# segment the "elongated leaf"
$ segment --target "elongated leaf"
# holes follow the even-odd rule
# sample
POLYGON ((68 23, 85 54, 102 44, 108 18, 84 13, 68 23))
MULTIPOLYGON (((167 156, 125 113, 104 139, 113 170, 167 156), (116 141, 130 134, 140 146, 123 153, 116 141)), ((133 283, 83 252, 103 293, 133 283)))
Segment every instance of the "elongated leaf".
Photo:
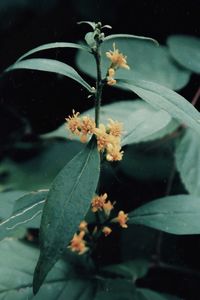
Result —
POLYGON ((197 133, 188 128, 185 133, 181 140, 177 145, 175 154, 176 164, 178 170, 180 174, 182 181, 184 184, 189 193, 198 196, 200 196, 200 142, 199 137, 197 133))
POLYGON ((32 277, 36 261, 39 254, 39 250, 14 240, 5 240, 0 243, 0 263, 1 267, 0 272, 0 300, 28 300, 26 299, 42 300, 46 299, 51 300, 64 300, 68 299, 73 300, 93 300, 93 290, 92 283, 86 280, 76 279, 73 278, 73 269, 69 264, 59 261, 55 266, 54 270, 48 274, 47 278, 39 293, 34 298, 32 291, 32 277))
POLYGON ((200 234, 200 221, 199 223, 200 215, 200 201, 199 197, 191 195, 179 195, 175 196, 171 196, 158 199, 148 203, 138 208, 129 214, 129 223, 138 224, 144 225, 170 233, 175 234, 181 235, 188 234, 200 234))
POLYGON ((173 91, 160 85, 155 83, 142 80, 133 80, 131 81, 119 80, 117 86, 131 90, 147 102, 157 109, 162 109, 168 112, 171 116, 197 131, 200 135, 200 114, 185 98, 173 91))
POLYGON ((37 292, 49 271, 60 257, 75 233, 77 231, 79 223, 83 220, 89 208, 93 196, 95 192, 99 176, 100 169, 99 154, 96 145, 96 141, 92 139, 85 149, 77 155, 63 168, 54 181, 47 197, 47 200, 43 212, 40 232, 41 248, 40 257, 35 271, 34 280, 34 292, 37 292))
POLYGON ((0 222, 0 240, 8 236, 12 235, 13 232, 20 227, 34 227, 38 228, 40 223, 40 215, 41 215, 45 200, 47 195, 47 191, 41 191, 39 192, 31 193, 24 196, 16 201, 13 211, 13 213, 7 218, 0 222))
POLYGON ((199 38, 185 35, 173 35, 168 38, 167 43, 168 43, 170 52, 174 59, 183 66, 194 72, 199 73, 200 73, 200 40, 199 38))
MULTIPOLYGON (((123 123, 123 127, 124 133, 122 137, 122 145, 141 142, 141 141, 148 140, 148 137, 157 132, 163 128, 168 125, 171 120, 171 116, 166 112, 162 110, 155 110, 152 106, 145 102, 140 100, 132 100, 128 101, 120 101, 110 104, 102 106, 101 111, 100 118, 100 122, 107 124, 109 119, 116 120, 123 123)), ((87 111, 82 115, 88 115, 94 118, 94 109, 91 109, 87 111)))
POLYGON ((18 62, 25 58, 26 57, 35 53, 45 50, 57 48, 73 48, 86 51, 90 51, 91 50, 87 47, 86 46, 74 43, 60 42, 53 42, 55 43, 50 43, 39 46, 27 52, 20 57, 17 61, 18 62))
POLYGON ((18 199, 28 193, 25 191, 9 191, 7 192, 1 192, 0 195, 0 220, 8 218, 11 214, 12 214, 14 205, 17 199, 18 199))
POLYGON ((109 35, 104 38, 104 42, 105 41, 113 39, 123 38, 132 39, 136 39, 148 41, 155 43, 156 45, 160 45, 159 44, 155 39, 148 37, 134 35, 128 34, 111 34, 113 35, 109 35))
MULTIPOLYGON (((189 80, 191 72, 182 67, 173 61, 167 47, 161 46, 158 47, 154 44, 148 41, 131 38, 121 37, 117 37, 117 38, 104 41, 101 46, 102 60, 102 73, 105 77, 111 62, 106 56, 106 52, 113 49, 113 41, 116 45, 116 48, 126 56, 127 56, 127 61, 130 68, 129 70, 123 69, 118 69, 116 73, 116 77, 128 80, 137 79, 150 81, 161 84, 174 90, 177 90, 185 86, 189 80)), ((87 74, 95 78, 96 78, 96 65, 95 61, 91 55, 85 51, 78 51, 77 62, 80 69, 87 74)))
POLYGON ((68 65, 62 62, 56 60, 35 58, 36 59, 29 59, 17 62, 5 70, 6 72, 18 69, 28 69, 42 71, 57 73, 63 75, 72 79, 76 81, 86 88, 88 90, 91 92, 92 90, 89 84, 79 75, 75 69, 68 65))
POLYGON ((83 24, 87 24, 93 28, 93 31, 95 29, 96 25, 96 23, 95 22, 85 21, 81 21, 76 23, 79 25, 83 24))

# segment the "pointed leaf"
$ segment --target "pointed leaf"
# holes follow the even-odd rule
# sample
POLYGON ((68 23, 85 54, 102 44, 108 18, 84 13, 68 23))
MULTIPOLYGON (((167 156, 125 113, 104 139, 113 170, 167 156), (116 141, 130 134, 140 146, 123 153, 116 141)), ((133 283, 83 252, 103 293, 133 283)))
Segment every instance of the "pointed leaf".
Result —
POLYGON ((96 27, 96 23, 95 22, 85 21, 81 21, 76 23, 79 25, 83 24, 87 24, 93 28, 94 31, 96 27))
POLYGON ((194 234, 200 234, 200 201, 199 197, 194 196, 190 195, 179 195, 175 196, 170 196, 158 199, 148 203, 140 207, 133 211, 129 215, 129 224, 139 224, 143 225, 164 231, 170 233, 179 235, 194 234))
POLYGON ((40 217, 38 220, 38 217, 41 215, 45 200, 47 195, 47 191, 42 191, 38 192, 33 192, 24 196, 16 201, 13 211, 13 213, 7 218, 0 222, 0 240, 8 236, 12 235, 12 231, 13 232, 20 227, 24 227, 28 225, 30 227, 39 227, 40 221, 40 217), (35 218, 37 218, 37 219, 36 221, 35 218))
POLYGON ((147 102, 157 109, 162 109, 166 111, 173 117, 179 120, 186 125, 192 128, 200 134, 200 113, 195 109, 193 105, 188 102, 185 98, 173 91, 165 87, 155 83, 142 80, 131 80, 133 81, 118 80, 117 86, 131 90, 147 102))
POLYGON ((73 48, 81 50, 88 51, 89 53, 90 49, 89 48, 83 45, 74 43, 58 42, 53 42, 55 43, 50 43, 39 46, 27 52, 20 57, 17 61, 18 62, 25 58, 26 57, 35 53, 45 50, 57 48, 73 48))
POLYGON ((28 69, 42 71, 57 73, 63 75, 72 79, 76 81, 86 88, 87 90, 91 92, 92 90, 89 84, 79 75, 75 69, 68 65, 62 62, 56 60, 35 58, 36 59, 29 59, 17 62, 9 67, 4 71, 6 72, 18 69, 28 69))
POLYGON ((183 66, 194 72, 199 73, 200 73, 200 40, 199 38, 185 35, 173 35, 168 38, 167 43, 168 43, 170 52, 174 59, 183 66))
POLYGON ((43 212, 40 231, 41 251, 39 260, 34 275, 34 291, 37 292, 48 273, 60 257, 77 230, 80 223, 84 218, 88 210, 98 182, 100 168, 99 155, 96 145, 96 141, 92 139, 85 149, 73 158, 59 173, 51 186, 43 212))
POLYGON ((152 42, 157 45, 159 45, 159 44, 155 39, 148 37, 134 35, 128 34, 111 34, 113 35, 109 35, 104 38, 104 42, 105 41, 113 39, 123 38, 132 39, 136 39, 148 41, 152 42))
POLYGON ((177 145, 175 153, 176 165, 181 177, 182 181, 184 184, 189 193, 200 197, 200 144, 199 135, 195 132, 192 130, 188 128, 185 132, 184 136, 182 137, 180 142, 177 145))

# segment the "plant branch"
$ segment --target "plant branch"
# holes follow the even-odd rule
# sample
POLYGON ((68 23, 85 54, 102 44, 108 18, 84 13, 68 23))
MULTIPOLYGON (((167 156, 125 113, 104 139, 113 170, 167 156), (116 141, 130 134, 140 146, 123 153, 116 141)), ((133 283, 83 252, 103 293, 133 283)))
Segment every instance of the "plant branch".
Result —
POLYGON ((191 103, 192 103, 193 106, 195 106, 197 102, 200 97, 200 87, 199 87, 193 98, 191 103))

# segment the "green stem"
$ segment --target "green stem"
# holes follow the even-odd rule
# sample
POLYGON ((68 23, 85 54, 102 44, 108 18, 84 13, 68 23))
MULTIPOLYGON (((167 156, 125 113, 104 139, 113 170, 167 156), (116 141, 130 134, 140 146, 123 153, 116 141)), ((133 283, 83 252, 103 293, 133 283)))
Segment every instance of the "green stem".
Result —
POLYGON ((100 43, 97 39, 96 45, 96 49, 94 53, 95 58, 96 62, 97 70, 96 90, 95 101, 95 119, 96 127, 99 127, 99 117, 100 113, 101 101, 103 85, 102 81, 101 64, 101 58, 100 47, 100 43))

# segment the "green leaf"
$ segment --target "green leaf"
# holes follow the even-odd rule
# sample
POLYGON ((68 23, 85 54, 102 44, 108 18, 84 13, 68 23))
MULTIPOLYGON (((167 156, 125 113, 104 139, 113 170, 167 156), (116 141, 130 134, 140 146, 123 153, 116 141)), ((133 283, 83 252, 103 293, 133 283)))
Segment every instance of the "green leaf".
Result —
POLYGON ((126 34, 111 34, 113 35, 109 35, 104 38, 104 41, 107 41, 113 39, 125 38, 126 39, 136 39, 148 41, 152 42, 158 46, 159 45, 158 41, 155 40, 155 39, 148 37, 134 35, 126 34))
POLYGON ((92 48, 93 47, 96 45, 96 42, 94 38, 95 34, 94 32, 88 32, 85 36, 85 40, 88 45, 92 48))
MULTIPOLYGON (((19 162, 8 159, 3 160, 0 165, 0 174, 5 172, 6 176, 4 180, 1 184, 1 188, 6 189, 11 189, 24 190, 31 191, 41 189, 48 188, 55 177, 58 173, 66 164, 69 161, 83 148, 83 144, 72 141, 67 140, 63 141, 59 140, 49 140, 42 141, 42 145, 38 146, 38 153, 32 157, 22 162, 22 161, 19 162)), ((66 126, 64 126, 63 135, 67 136, 66 126)))
POLYGON ((131 279, 131 280, 135 281, 139 278, 143 277, 146 275, 149 268, 149 263, 147 260, 141 259, 135 259, 135 260, 123 262, 123 263, 113 265, 109 265, 103 268, 102 270, 107 272, 113 274, 127 278, 131 279))
POLYGON ((72 79, 76 81, 86 88, 88 91, 92 92, 92 89, 88 83, 79 75, 75 69, 68 65, 62 62, 56 60, 50 59, 44 59, 36 58, 34 59, 29 59, 17 62, 9 67, 4 71, 7 72, 12 71, 18 69, 25 69, 36 70, 40 71, 51 72, 63 75, 72 79))
POLYGON ((17 229, 21 227, 34 227, 38 228, 40 223, 40 217, 44 204, 47 195, 47 191, 42 191, 38 192, 33 192, 24 196, 16 201, 14 207, 12 214, 8 217, 2 221, 0 223, 0 240, 8 236, 12 236, 13 232, 17 229))
POLYGON ((28 193, 25 191, 9 191, 7 192, 1 192, 0 195, 0 219, 4 219, 8 218, 11 214, 13 210, 14 202, 15 204, 16 199, 18 199, 28 193))
POLYGON ((179 235, 194 234, 200 234, 200 221, 199 223, 200 215, 200 202, 199 197, 194 196, 190 195, 179 195, 175 196, 170 196, 158 199, 148 203, 140 207, 133 211, 129 215, 129 224, 139 224, 151 227, 166 232, 179 235))
POLYGON ((137 298, 135 299, 140 300, 166 300, 169 298, 167 298, 161 294, 157 292, 150 290, 151 289, 138 288, 137 291, 137 298))
POLYGON ((96 27, 96 23, 95 22, 85 21, 81 21, 76 23, 79 25, 83 24, 87 24, 93 28, 94 31, 96 27))
POLYGON ((138 144, 133 144, 126 147, 123 157, 123 159, 118 166, 119 172, 132 179, 136 179, 149 181, 154 181, 154 180, 158 181, 167 180, 171 173, 173 167, 174 161, 173 152, 174 150, 173 141, 172 139, 164 142, 160 141, 149 142, 138 144))
POLYGON ((174 59, 184 67, 196 73, 200 73, 200 40, 199 38, 185 35, 173 35, 168 38, 167 43, 169 47, 170 53, 174 59))
POLYGON ((93 288, 90 281, 73 278, 73 269, 69 264, 59 261, 55 266, 53 272, 49 273, 45 282, 38 294, 33 297, 32 288, 32 278, 35 265, 39 253, 38 249, 32 247, 14 240, 5 240, 0 243, 0 263, 1 267, 0 272, 0 300, 28 300, 26 299, 42 300, 46 299, 51 300, 61 300, 65 299, 76 300, 93 300, 93 288))
POLYGON ((91 200, 95 192, 97 185, 99 176, 100 168, 99 154, 96 146, 96 142, 93 138, 81 153, 77 155, 63 168, 54 181, 50 189, 44 208, 42 217, 40 233, 41 249, 40 257, 35 271, 34 280, 34 291, 37 292, 49 271, 60 257, 77 230, 80 223, 84 218, 90 206, 91 200))
POLYGON ((45 50, 57 48, 73 48, 86 51, 90 51, 91 50, 87 47, 83 45, 74 43, 58 42, 53 42, 55 43, 50 43, 39 46, 27 52, 20 57, 17 61, 18 62, 25 58, 26 57, 35 53, 45 50))
MULTIPOLYGON (((158 47, 148 41, 145 41, 133 39, 119 37, 112 40, 104 41, 101 46, 102 60, 102 73, 105 77, 111 62, 106 56, 106 52, 113 49, 113 41, 115 42, 116 48, 126 56, 129 67, 130 65, 130 70, 122 69, 117 69, 116 75, 118 78, 127 80, 140 79, 150 81, 161 84, 174 90, 178 90, 184 87, 188 83, 191 72, 177 64, 172 60, 169 51, 166 47, 160 46, 158 47)), ((95 61, 90 54, 79 50, 77 58, 77 64, 82 71, 96 79, 96 65, 95 61)))
POLYGON ((200 167, 200 150, 199 152, 200 146, 199 135, 195 132, 192 130, 188 128, 185 132, 179 143, 177 143, 175 154, 176 165, 181 177, 182 181, 184 184, 189 193, 193 195, 200 196, 200 171, 199 173, 200 167))
POLYGON ((200 134, 200 113, 195 109, 193 105, 188 102, 185 98, 173 91, 160 85, 155 83, 142 80, 136 80, 128 81, 118 80, 117 86, 131 90, 155 108, 158 109, 162 109, 166 111, 173 117, 179 120, 186 125, 187 125, 195 130, 200 134))
MULTIPOLYGON (((109 119, 116 120, 123 123, 123 127, 124 133, 122 137, 122 145, 140 142, 146 140, 153 134, 159 131, 163 128, 168 125, 171 120, 171 116, 166 112, 162 110, 156 110, 151 106, 143 101, 139 100, 132 100, 128 101, 121 101, 115 102, 111 104, 105 105, 101 107, 100 122, 107 124, 109 119)), ((94 109, 91 109, 83 113, 83 115, 88 115, 94 118, 94 109)))

